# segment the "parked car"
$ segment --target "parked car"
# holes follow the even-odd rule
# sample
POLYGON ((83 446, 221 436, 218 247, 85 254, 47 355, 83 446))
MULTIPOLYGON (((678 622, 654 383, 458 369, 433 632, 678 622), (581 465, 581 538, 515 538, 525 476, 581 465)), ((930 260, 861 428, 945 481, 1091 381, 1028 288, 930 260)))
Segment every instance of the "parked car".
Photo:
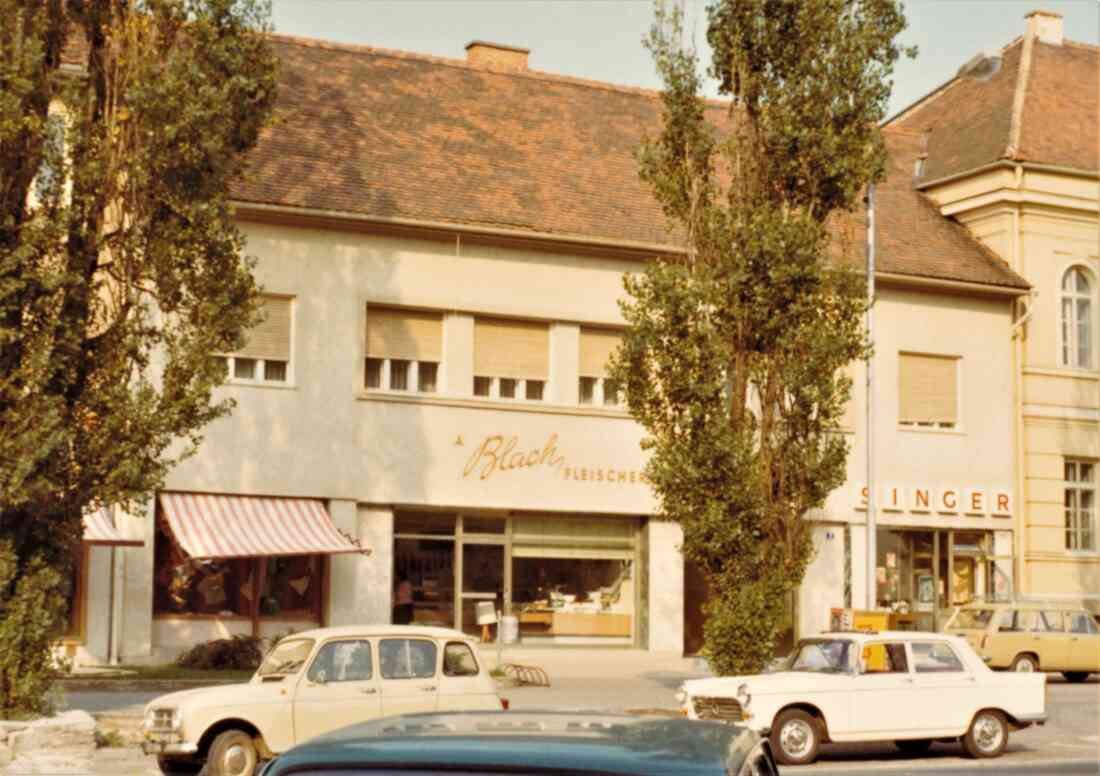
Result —
POLYGON ((992 668, 1026 672, 1061 672, 1069 682, 1084 682, 1092 672, 1100 672, 1100 627, 1088 611, 1080 607, 1055 604, 1015 603, 1011 604, 976 604, 958 608, 945 626, 944 631, 964 637, 992 668))
POLYGON ((499 710, 507 703, 501 700, 471 638, 456 630, 411 626, 366 626, 316 629, 295 634, 277 643, 247 684, 196 689, 161 696, 144 707, 143 751, 157 755, 162 771, 169 773, 206 763, 208 776, 251 776, 257 764, 304 741, 357 722, 406 713, 445 710, 499 710))
POLYGON ((1003 753, 1010 731, 1045 722, 1045 676, 993 673, 962 638, 944 634, 912 632, 835 632, 800 641, 791 655, 775 671, 763 674, 686 681, 677 695, 687 716, 692 719, 719 720, 747 725, 770 738, 775 757, 782 764, 805 764, 815 761, 822 743, 892 740, 904 752, 922 753, 936 740, 960 740, 967 754, 978 758, 995 757, 1003 753))
POLYGON ((768 743, 748 728, 675 719, 563 712, 468 712, 410 715, 362 724, 316 739, 279 756, 265 767, 260 776, 280 776, 307 772, 312 776, 405 772, 436 773, 446 770, 470 774, 500 773, 515 774, 585 773, 621 776, 776 776, 778 771, 768 743))

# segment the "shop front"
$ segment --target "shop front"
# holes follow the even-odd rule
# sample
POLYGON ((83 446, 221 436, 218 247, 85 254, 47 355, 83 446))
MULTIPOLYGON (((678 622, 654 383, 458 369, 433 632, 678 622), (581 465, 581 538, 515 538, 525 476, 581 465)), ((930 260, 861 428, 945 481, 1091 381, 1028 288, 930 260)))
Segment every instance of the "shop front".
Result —
POLYGON ((394 516, 394 567, 398 588, 407 583, 411 589, 413 623, 456 627, 474 635, 481 635, 484 627, 478 623, 478 605, 491 605, 493 611, 516 617, 523 644, 602 644, 635 645, 640 642, 640 614, 644 609, 642 590, 637 579, 642 563, 642 522, 639 518, 569 515, 448 513, 398 510, 394 516))

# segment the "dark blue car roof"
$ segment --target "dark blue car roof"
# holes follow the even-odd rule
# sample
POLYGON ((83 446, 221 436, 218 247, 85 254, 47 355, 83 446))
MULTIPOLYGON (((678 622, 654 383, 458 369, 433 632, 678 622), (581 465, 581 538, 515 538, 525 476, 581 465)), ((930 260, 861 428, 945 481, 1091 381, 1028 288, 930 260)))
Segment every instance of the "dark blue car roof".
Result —
POLYGON ((506 712, 417 713, 362 723, 307 742, 278 757, 262 773, 266 776, 356 768, 416 768, 466 770, 479 769, 592 773, 640 776, 718 776, 737 772, 759 738, 749 730, 725 724, 673 719, 565 712, 506 712))

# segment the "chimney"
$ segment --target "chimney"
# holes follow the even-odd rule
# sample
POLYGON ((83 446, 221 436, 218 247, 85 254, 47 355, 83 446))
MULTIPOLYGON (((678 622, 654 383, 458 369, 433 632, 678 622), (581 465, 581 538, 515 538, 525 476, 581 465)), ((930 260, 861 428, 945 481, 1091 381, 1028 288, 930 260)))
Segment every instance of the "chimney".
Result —
POLYGON ((531 50, 476 40, 469 43, 465 48, 467 55, 467 63, 472 66, 501 71, 512 72, 525 72, 528 68, 528 56, 531 50))
POLYGON ((1035 10, 1025 16, 1027 23, 1027 36, 1035 38, 1040 42, 1052 45, 1061 46, 1063 42, 1063 19, 1062 14, 1056 12, 1043 10, 1035 10))

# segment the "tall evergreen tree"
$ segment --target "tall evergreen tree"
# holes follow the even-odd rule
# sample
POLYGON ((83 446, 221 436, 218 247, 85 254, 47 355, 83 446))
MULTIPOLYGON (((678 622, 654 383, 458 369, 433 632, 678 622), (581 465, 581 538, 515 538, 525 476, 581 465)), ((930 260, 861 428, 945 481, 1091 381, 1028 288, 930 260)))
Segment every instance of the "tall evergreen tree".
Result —
POLYGON ((49 648, 67 608, 63 592, 82 533, 82 513, 105 503, 131 506, 159 486, 170 466, 193 451, 203 426, 231 409, 227 402, 213 402, 212 391, 226 376, 210 353, 234 350, 257 315, 251 263, 242 256, 243 239, 232 221, 228 188, 271 113, 275 92, 275 60, 264 37, 269 10, 261 0, 0 0, 0 221, 0 712, 41 712, 53 673, 49 648))
POLYGON ((653 451, 647 469, 664 515, 682 524, 684 556, 699 565, 708 583, 704 649, 718 673, 758 671, 771 658, 788 598, 798 589, 813 551, 807 518, 846 477, 847 444, 838 429, 852 387, 844 366, 866 356, 864 278, 857 271, 860 242, 842 239, 837 224, 859 206, 863 189, 884 174, 885 152, 878 127, 886 112, 892 67, 903 51, 894 41, 906 22, 896 0, 719 0, 709 5, 708 39, 714 52, 711 71, 730 100, 727 110, 703 100, 697 54, 683 45, 682 11, 658 1, 655 22, 645 42, 663 80, 663 127, 639 152, 640 168, 686 251, 650 262, 643 273, 626 277, 622 311, 630 326, 611 372, 625 386, 630 411, 648 432, 644 445, 653 451))

